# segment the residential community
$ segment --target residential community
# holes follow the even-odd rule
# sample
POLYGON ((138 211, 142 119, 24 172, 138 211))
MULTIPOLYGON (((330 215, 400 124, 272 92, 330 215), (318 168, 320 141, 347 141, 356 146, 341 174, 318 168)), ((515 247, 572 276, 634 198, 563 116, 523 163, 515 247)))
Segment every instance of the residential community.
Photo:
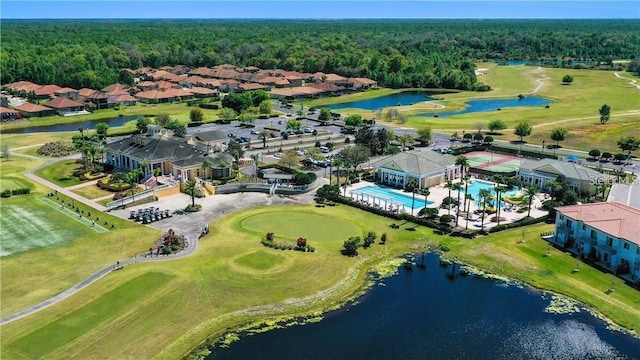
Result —
POLYGON ((497 41, 521 28, 516 22, 489 21, 491 26, 463 20, 431 23, 384 21, 195 21, 36 22, 30 25, 17 20, 2 25, 4 33, 27 35, 25 50, 11 40, 1 54, 16 54, 3 68, 0 98, 1 291, 0 350, 6 358, 239 358, 273 345, 273 358, 295 357, 305 350, 297 345, 283 346, 261 334, 280 327, 282 343, 299 344, 311 336, 299 329, 321 325, 326 353, 314 351, 312 359, 360 357, 368 345, 382 358, 397 357, 482 358, 626 358, 637 349, 638 300, 640 292, 640 85, 640 61, 628 53, 636 23, 570 22, 574 27, 531 20, 515 53, 497 41), (415 313, 417 339, 403 339, 389 349, 369 344, 383 333, 345 335, 341 330, 376 326, 396 331, 394 322, 409 323, 415 313), (608 50, 612 55, 585 55, 592 27, 627 46, 608 50), (24 26, 59 35, 69 44, 69 54, 57 53, 20 29, 24 26), (567 37, 554 40, 571 48, 565 51, 521 45, 542 30, 567 37), (98 34, 110 28, 121 44, 87 44, 85 54, 70 34, 98 34), (34 60, 33 76, 19 65, 38 52, 50 54, 34 60), (599 344, 582 351, 570 339, 599 344), (353 344, 340 344, 334 337, 354 336, 353 344), (92 69, 82 67, 80 57, 94 61, 92 69), (52 64, 49 76, 42 76, 43 62, 52 64), (348 318, 348 326, 322 320, 348 318), (243 340, 264 339, 260 346, 243 340), (435 29, 457 35, 448 39, 435 29), (491 39, 483 42, 471 29, 491 39))

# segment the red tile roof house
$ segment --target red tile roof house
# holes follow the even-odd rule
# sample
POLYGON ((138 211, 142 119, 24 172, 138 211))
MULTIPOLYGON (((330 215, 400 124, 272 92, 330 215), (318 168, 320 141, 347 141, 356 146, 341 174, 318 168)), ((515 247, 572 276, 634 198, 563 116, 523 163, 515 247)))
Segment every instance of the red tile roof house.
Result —
POLYGON ((177 88, 177 89, 181 88, 180 85, 177 84, 172 82, 166 81, 160 81, 156 82, 156 88, 164 91, 171 88, 177 88))
POLYGON ((153 90, 149 91, 141 92, 135 95, 140 101, 147 103, 162 103, 173 102, 178 100, 182 100, 189 99, 193 97, 192 93, 188 91, 180 89, 174 89, 172 88, 165 91, 153 90))
POLYGON ((154 82, 150 81, 142 81, 136 85, 139 90, 143 91, 158 90, 158 84, 154 82))
POLYGON ((257 90, 268 90, 269 88, 268 86, 257 83, 245 83, 239 85, 236 91, 241 92, 257 90))
POLYGON ((116 83, 108 86, 100 90, 105 93, 116 92, 120 92, 121 94, 128 93, 131 91, 131 87, 127 85, 123 84, 116 83))
POLYGON ((58 91, 62 88, 56 85, 45 85, 43 86, 38 88, 34 90, 35 96, 38 99, 44 99, 51 98, 55 97, 55 91, 58 91))
POLYGON ((371 88, 374 88, 378 86, 377 81, 371 79, 365 78, 351 78, 347 81, 354 90, 359 90, 371 88))
POLYGON ((51 116, 55 115, 55 111, 51 108, 39 105, 26 102, 19 106, 14 109, 17 110, 25 117, 38 117, 51 116))
POLYGON ((79 89, 79 100, 80 100, 86 103, 92 108, 101 109, 105 109, 109 107, 108 99, 107 95, 97 90, 87 88, 79 89))
POLYGON ((197 84, 199 85, 208 88, 212 89, 216 89, 220 88, 223 84, 222 84, 221 80, 215 79, 204 79, 197 84))
POLYGON ((233 80, 229 79, 230 80, 221 80, 221 84, 219 88, 222 91, 227 92, 231 92, 236 91, 236 90, 240 84, 237 80, 233 80))
POLYGON ((113 98, 109 97, 109 107, 134 106, 138 103, 138 99, 128 94, 124 94, 113 97, 113 98))
POLYGON ((4 107, 0 107, 0 120, 3 122, 8 121, 12 121, 20 118, 21 116, 20 112, 10 109, 4 107))
POLYGON ((17 95, 24 96, 29 93, 34 91, 43 86, 27 81, 19 81, 3 86, 6 88, 12 93, 17 95))
POLYGON ((80 102, 64 98, 55 98, 46 103, 46 106, 55 109, 57 113, 63 116, 67 116, 83 114, 87 113, 85 104, 80 102))
POLYGON ((583 258, 594 262, 600 266, 634 282, 638 282, 640 278, 640 219, 640 210, 618 202, 605 202, 556 207, 556 234, 549 240, 583 258))
POLYGON ((71 88, 66 87, 58 90, 54 91, 54 96, 57 97, 62 97, 70 99, 75 100, 79 98, 79 91, 71 88))
POLYGON ((219 95, 219 92, 216 90, 203 87, 191 87, 188 91, 192 93, 196 98, 208 98, 215 97, 219 95))
POLYGON ((261 84, 273 87, 281 88, 284 87, 289 86, 291 85, 288 80, 284 79, 286 78, 280 77, 271 76, 265 78, 258 81, 257 82, 261 84))

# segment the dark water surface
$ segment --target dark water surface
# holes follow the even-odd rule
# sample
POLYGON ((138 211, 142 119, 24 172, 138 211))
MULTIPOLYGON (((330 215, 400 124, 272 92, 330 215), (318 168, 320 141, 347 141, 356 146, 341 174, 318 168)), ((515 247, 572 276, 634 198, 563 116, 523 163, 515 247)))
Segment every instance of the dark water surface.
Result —
POLYGON ((35 126, 26 128, 14 129, 7 129, 2 131, 2 133, 19 133, 24 134, 29 133, 50 132, 76 131, 81 127, 85 129, 95 129, 97 124, 103 122, 108 123, 110 127, 114 127, 121 126, 130 121, 137 120, 143 117, 142 115, 136 115, 132 116, 125 116, 108 119, 89 120, 76 122, 52 125, 35 126))
POLYGON ((583 310, 579 313, 560 315, 544 312, 552 296, 534 290, 474 276, 462 276, 457 270, 452 276, 452 267, 440 267, 437 254, 429 254, 426 258, 426 270, 413 266, 412 271, 401 267, 398 275, 380 281, 358 301, 339 310, 327 314, 321 322, 271 331, 251 336, 244 336, 226 349, 214 349, 208 359, 561 359, 640 359, 640 340, 624 334, 608 330, 603 322, 583 310))
POLYGON ((435 100, 435 98, 430 97, 428 93, 424 92, 409 91, 405 92, 396 93, 369 99, 323 106, 330 109, 335 110, 346 108, 356 108, 368 110, 377 110, 385 107, 410 105, 415 103, 435 100))
MULTIPOLYGON (((464 109, 457 111, 437 113, 438 116, 443 118, 458 115, 470 113, 494 111, 504 108, 515 107, 521 107, 544 106, 551 104, 550 100, 540 97, 533 96, 520 99, 519 98, 501 99, 492 99, 472 100, 465 102, 468 106, 464 109)), ((426 113, 419 114, 416 116, 432 116, 436 113, 426 113)))

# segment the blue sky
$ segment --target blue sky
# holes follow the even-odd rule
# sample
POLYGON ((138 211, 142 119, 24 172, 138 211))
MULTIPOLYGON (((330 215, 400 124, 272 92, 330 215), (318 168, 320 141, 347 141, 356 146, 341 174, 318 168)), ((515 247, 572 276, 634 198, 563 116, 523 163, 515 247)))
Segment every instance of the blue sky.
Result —
POLYGON ((418 0, 410 1, 348 1, 326 0, 304 1, 220 1, 216 0, 184 1, 127 1, 123 0, 99 1, 84 0, 61 1, 0 0, 0 19, 73 18, 77 19, 90 18, 227 18, 276 19, 320 19, 353 18, 468 18, 478 19, 505 18, 625 18, 640 19, 640 1, 588 1, 562 1, 558 0, 526 1, 513 0, 493 1, 470 0, 464 1, 453 0, 445 1, 418 0))

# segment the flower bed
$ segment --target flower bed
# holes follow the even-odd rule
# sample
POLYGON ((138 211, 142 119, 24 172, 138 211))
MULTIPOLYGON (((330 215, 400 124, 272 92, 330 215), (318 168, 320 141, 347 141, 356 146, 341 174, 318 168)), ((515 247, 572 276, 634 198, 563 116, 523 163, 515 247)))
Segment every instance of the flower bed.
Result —
POLYGON ((94 180, 103 178, 107 176, 108 175, 102 172, 93 173, 89 172, 87 172, 79 175, 80 180, 84 180, 82 181, 89 180, 94 180))
POLYGON ((99 180, 96 185, 102 189, 114 192, 117 192, 130 189, 131 185, 127 183, 119 181, 117 182, 111 183, 109 178, 99 180))

